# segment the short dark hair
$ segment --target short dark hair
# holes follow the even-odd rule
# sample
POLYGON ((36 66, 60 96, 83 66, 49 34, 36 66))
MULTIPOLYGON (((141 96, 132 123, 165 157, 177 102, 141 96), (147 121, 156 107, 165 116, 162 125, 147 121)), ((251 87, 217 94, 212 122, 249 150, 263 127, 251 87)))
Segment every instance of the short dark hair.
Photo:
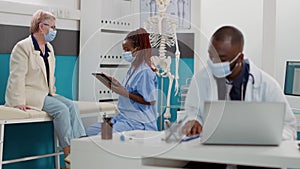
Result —
POLYGON ((232 26, 224 26, 220 28, 213 34, 212 39, 213 40, 219 41, 223 41, 229 38, 231 38, 231 44, 234 45, 240 45, 241 49, 243 49, 244 43, 244 38, 242 33, 236 28, 232 26))

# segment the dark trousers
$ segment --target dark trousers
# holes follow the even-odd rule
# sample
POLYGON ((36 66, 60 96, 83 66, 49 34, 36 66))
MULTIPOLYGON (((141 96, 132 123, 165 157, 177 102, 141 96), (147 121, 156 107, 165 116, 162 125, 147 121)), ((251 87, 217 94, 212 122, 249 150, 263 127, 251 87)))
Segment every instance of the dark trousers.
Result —
MULTIPOLYGON (((227 164, 210 163, 200 162, 190 162, 184 167, 182 168, 195 169, 226 169, 227 165, 227 164)), ((270 168, 254 166, 242 166, 238 165, 237 168, 238 169, 276 169, 274 168, 270 168)))

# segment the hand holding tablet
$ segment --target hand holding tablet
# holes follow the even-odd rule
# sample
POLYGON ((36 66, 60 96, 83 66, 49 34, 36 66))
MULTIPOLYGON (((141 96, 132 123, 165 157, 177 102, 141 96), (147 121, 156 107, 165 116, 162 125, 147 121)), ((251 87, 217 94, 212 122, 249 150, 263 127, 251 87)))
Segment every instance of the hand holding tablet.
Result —
POLYGON ((111 80, 113 79, 102 72, 98 72, 100 73, 92 73, 92 75, 93 75, 101 82, 106 86, 109 87, 111 85, 115 85, 113 81, 111 80))

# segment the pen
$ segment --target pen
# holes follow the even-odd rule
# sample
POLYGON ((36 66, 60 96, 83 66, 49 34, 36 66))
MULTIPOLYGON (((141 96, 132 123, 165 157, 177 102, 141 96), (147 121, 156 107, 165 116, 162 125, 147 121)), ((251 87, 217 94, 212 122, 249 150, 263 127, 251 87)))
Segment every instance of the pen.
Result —
POLYGON ((186 142, 196 139, 200 137, 200 135, 193 135, 195 136, 187 137, 182 139, 181 142, 186 142))

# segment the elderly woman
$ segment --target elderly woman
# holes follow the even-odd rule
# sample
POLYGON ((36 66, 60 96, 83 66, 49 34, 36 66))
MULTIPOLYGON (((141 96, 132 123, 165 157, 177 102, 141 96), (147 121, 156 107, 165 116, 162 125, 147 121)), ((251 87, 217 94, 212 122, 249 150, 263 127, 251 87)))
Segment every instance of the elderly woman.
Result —
POLYGON ((70 140, 73 138, 77 138, 86 135, 83 125, 78 113, 78 109, 71 100, 59 95, 55 94, 55 88, 54 84, 55 80, 54 74, 55 66, 55 62, 54 49, 50 43, 55 37, 57 32, 55 24, 56 24, 56 20, 55 16, 48 12, 39 10, 33 14, 30 27, 30 35, 16 44, 13 49, 10 59, 10 73, 8 81, 5 100, 6 100, 6 106, 15 107, 25 111, 29 109, 43 110, 49 114, 53 119, 54 127, 59 139, 60 145, 62 146, 65 157, 69 156, 70 150, 70 140))

